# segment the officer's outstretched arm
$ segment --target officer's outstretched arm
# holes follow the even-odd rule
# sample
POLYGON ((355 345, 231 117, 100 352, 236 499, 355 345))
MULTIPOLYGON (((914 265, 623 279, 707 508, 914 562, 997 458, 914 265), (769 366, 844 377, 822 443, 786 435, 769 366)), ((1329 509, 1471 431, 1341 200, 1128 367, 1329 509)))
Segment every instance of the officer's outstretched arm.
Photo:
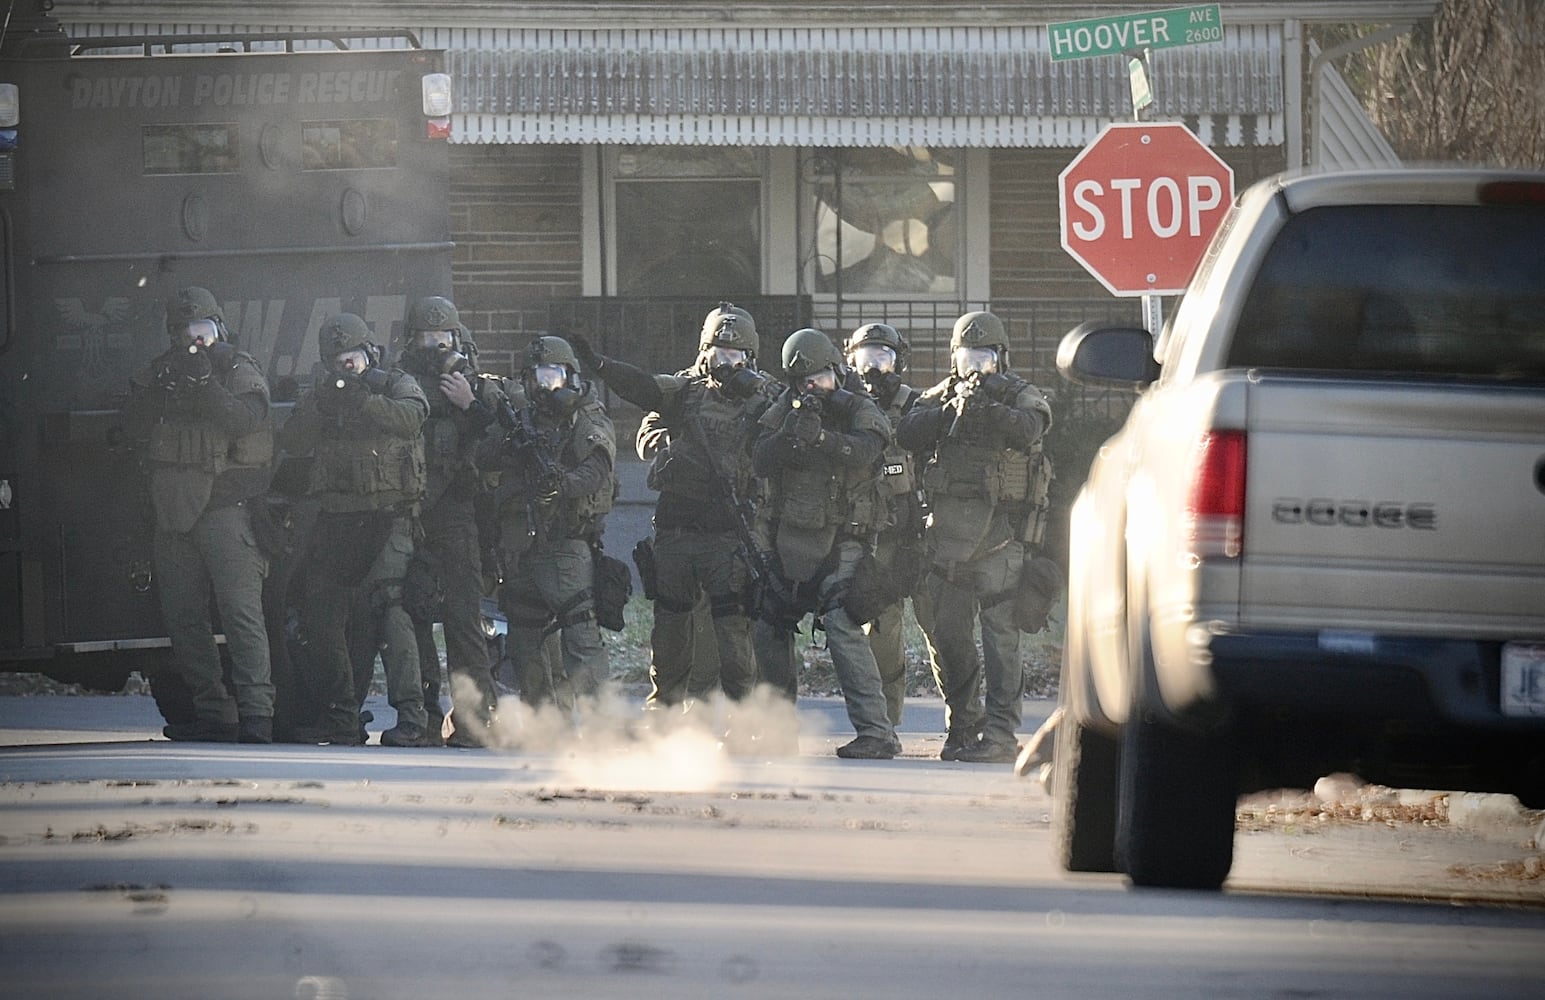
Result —
POLYGON ((601 366, 594 368, 595 375, 622 398, 646 411, 662 410, 665 396, 652 375, 633 365, 612 359, 605 359, 601 366))

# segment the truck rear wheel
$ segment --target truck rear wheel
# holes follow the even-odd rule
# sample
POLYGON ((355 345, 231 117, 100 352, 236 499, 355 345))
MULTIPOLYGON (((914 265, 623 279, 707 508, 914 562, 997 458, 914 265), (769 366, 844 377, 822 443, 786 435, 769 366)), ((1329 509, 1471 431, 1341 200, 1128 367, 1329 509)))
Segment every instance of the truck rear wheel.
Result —
POLYGON ((1134 885, 1141 886, 1214 890, 1220 887, 1231 869, 1236 805, 1235 764, 1227 734, 1198 734, 1165 724, 1136 709, 1122 728, 1119 745, 1120 788, 1116 838, 1116 860, 1134 885))
POLYGON ((1071 712, 1066 712, 1060 725, 1054 749, 1052 790, 1054 798, 1053 833, 1058 860, 1066 870, 1077 872, 1116 872, 1115 851, 1118 774, 1117 744, 1114 740, 1078 722, 1071 712))

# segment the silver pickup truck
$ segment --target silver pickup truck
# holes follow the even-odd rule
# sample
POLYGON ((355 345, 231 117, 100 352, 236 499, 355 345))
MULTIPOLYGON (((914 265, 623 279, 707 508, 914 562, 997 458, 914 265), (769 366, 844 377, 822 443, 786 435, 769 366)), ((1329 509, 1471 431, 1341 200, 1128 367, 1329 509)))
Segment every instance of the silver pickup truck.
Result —
POLYGON ((1145 330, 1076 328, 1059 345, 1058 369, 1080 384, 1141 390, 1124 427, 1101 448, 1072 509, 1067 630, 1052 784, 1059 859, 1071 871, 1123 871, 1135 885, 1218 888, 1230 871, 1237 795, 1262 788, 1303 787, 1338 769, 1393 786, 1512 792, 1528 805, 1545 806, 1545 174, 1455 168, 1286 176, 1256 183, 1237 199, 1158 342, 1145 330))

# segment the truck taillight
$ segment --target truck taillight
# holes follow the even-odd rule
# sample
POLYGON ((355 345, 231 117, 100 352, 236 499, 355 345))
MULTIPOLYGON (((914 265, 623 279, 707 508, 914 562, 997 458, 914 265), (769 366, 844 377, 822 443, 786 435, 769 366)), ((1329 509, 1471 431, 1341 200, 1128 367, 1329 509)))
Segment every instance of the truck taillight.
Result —
POLYGON ((1212 431, 1200 439, 1193 455, 1185 516, 1190 550, 1198 558, 1219 557, 1236 558, 1241 554, 1245 498, 1246 454, 1246 437, 1242 431, 1212 431))

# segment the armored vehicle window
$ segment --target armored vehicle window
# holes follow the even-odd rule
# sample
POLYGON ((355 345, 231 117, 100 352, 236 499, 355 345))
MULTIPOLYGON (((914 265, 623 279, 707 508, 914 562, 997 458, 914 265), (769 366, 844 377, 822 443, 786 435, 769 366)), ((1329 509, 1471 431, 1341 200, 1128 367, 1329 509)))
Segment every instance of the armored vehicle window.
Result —
POLYGON ((238 126, 234 123, 212 123, 208 124, 151 124, 142 127, 143 174, 148 175, 226 173, 239 171, 238 126))
POLYGON ((397 122, 387 119, 360 119, 352 120, 306 122, 302 124, 302 139, 303 169, 307 170, 394 167, 397 162, 398 145, 397 122))
POLYGON ((1269 367, 1407 375, 1451 375, 1498 379, 1545 379, 1545 255, 1540 252, 1541 233, 1545 233, 1545 205, 1399 205, 1320 208, 1296 216, 1279 233, 1247 298, 1229 354, 1230 367, 1269 367))

